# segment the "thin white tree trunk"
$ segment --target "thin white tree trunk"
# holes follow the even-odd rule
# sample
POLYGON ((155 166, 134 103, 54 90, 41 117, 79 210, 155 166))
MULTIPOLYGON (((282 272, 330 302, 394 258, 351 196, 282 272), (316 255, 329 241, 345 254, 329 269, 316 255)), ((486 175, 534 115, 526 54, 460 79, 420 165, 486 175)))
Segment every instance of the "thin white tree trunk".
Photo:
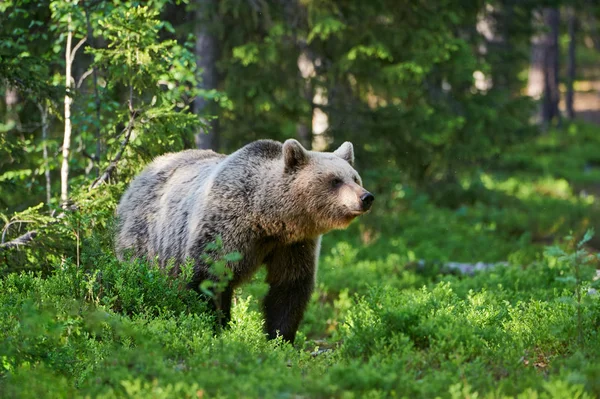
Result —
MULTIPOLYGON (((316 74, 314 65, 310 57, 308 50, 305 45, 301 46, 300 54, 297 60, 298 69, 300 77, 304 83, 301 89, 301 95, 307 103, 311 105, 311 119, 314 112, 312 105, 313 97, 313 93, 311 79, 313 79, 316 74)), ((297 136, 300 142, 308 149, 312 148, 313 135, 312 128, 312 121, 309 126, 309 120, 298 122, 296 126, 297 136)))
POLYGON ((533 16, 533 23, 536 33, 533 37, 531 43, 531 52, 530 67, 527 88, 527 95, 536 100, 540 100, 544 92, 544 73, 546 46, 545 33, 541 32, 543 25, 543 16, 541 10, 535 10, 533 16))
POLYGON ((66 66, 65 78, 66 82, 66 92, 64 100, 64 139, 62 149, 61 183, 61 202, 64 207, 68 200, 68 190, 69 160, 72 128, 71 127, 71 108, 72 100, 70 90, 72 78, 72 70, 71 72, 72 60, 71 54, 73 33, 72 30, 71 17, 69 14, 68 21, 68 30, 65 56, 66 66))
POLYGON ((72 93, 70 89, 73 85, 72 66, 75 56, 78 50, 85 42, 87 37, 82 38, 73 48, 72 45, 73 33, 71 16, 69 13, 67 27, 68 32, 65 55, 66 66, 65 73, 65 81, 66 93, 64 101, 64 117, 65 121, 63 146, 62 147, 61 186, 61 203, 64 208, 68 201, 68 191, 69 161, 72 129, 71 124, 71 115, 72 93))

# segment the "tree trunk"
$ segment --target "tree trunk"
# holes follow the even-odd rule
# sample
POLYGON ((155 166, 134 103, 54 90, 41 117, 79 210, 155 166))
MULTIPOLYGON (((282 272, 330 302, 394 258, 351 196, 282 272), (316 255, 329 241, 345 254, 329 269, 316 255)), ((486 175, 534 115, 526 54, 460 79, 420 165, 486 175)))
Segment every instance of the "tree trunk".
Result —
MULTIPOLYGON (((544 90, 545 50, 544 33, 535 33, 531 42, 531 49, 530 68, 528 78, 527 91, 527 95, 536 100, 541 100, 544 90)), ((534 29, 537 30, 543 29, 542 16, 542 12, 538 11, 534 11, 533 18, 534 29)))
MULTIPOLYGON (((196 39, 195 48, 196 61, 198 66, 202 71, 202 80, 197 87, 206 90, 217 89, 219 79, 216 64, 218 57, 218 45, 216 37, 210 30, 210 16, 214 11, 217 6, 216 0, 195 0, 194 22, 196 39)), ((194 100, 193 107, 193 111, 204 123, 205 129, 195 135, 195 141, 197 148, 218 150, 218 119, 207 120, 205 117, 215 106, 202 97, 198 97, 194 100)))
POLYGON ((558 41, 560 17, 558 9, 551 8, 546 10, 545 17, 546 24, 550 30, 549 35, 549 39, 546 56, 545 83, 543 114, 543 122, 547 128, 554 118, 560 123, 559 103, 560 99, 559 84, 559 46, 558 41))
POLYGON ((540 32, 534 36, 532 40, 531 61, 527 91, 529 96, 537 100, 541 99, 541 106, 537 118, 537 122, 541 123, 544 130, 546 130, 555 118, 560 122, 560 117, 558 105, 560 97, 558 82, 559 66, 558 32, 559 30, 559 13, 558 9, 552 8, 545 8, 534 13, 534 23, 540 32))
POLYGON ((314 62, 313 55, 306 41, 305 32, 300 31, 300 28, 306 25, 307 15, 306 7, 297 0, 280 0, 279 3, 282 9, 286 26, 291 33, 285 38, 297 52, 298 56, 297 61, 298 73, 297 77, 300 84, 299 96, 303 99, 308 106, 309 112, 305 112, 304 106, 299 110, 298 121, 296 125, 296 134, 297 138, 305 148, 311 149, 313 142, 313 131, 312 120, 315 111, 313 105, 313 84, 312 82, 316 75, 316 68, 314 62))
POLYGON ((47 146, 48 136, 49 123, 48 118, 48 105, 42 105, 38 103, 38 109, 40 110, 41 120, 42 136, 43 146, 43 156, 44 172, 46 184, 46 201, 47 205, 50 205, 51 199, 51 180, 49 164, 48 157, 48 150, 47 146))
POLYGON ((62 150, 61 181, 61 200, 62 206, 66 206, 68 199, 68 189, 69 161, 71 138, 71 106, 72 102, 70 89, 72 78, 72 73, 71 69, 72 65, 72 58, 71 54, 73 33, 72 30, 71 17, 69 14, 67 30, 68 28, 65 58, 66 63, 65 80, 66 94, 64 98, 64 136, 62 150))
POLYGON ((331 133, 331 110, 327 111, 330 113, 325 112, 325 108, 330 105, 329 93, 323 87, 316 87, 314 91, 313 102, 314 106, 312 116, 312 131, 313 133, 312 148, 317 151, 325 151, 329 145, 333 140, 331 133))
POLYGON ((565 101, 567 117, 569 120, 573 120, 575 116, 574 105, 573 106, 574 98, 574 84, 576 73, 576 57, 575 53, 576 47, 576 39, 577 19, 574 8, 570 8, 568 12, 568 29, 569 39, 567 67, 567 80, 565 101))
MULTIPOLYGON (((96 176, 98 177, 100 172, 100 166, 99 164, 102 150, 100 126, 101 122, 101 102, 98 87, 98 76, 96 67, 92 66, 93 83, 94 91, 94 97, 96 116, 96 128, 94 132, 94 137, 96 141, 94 160, 96 172, 96 176)), ((84 2, 84 7, 88 41, 90 46, 94 47, 95 44, 93 35, 93 31, 90 20, 90 10, 87 2, 84 2)))
POLYGON ((315 111, 312 105, 313 101, 313 90, 311 80, 315 75, 315 71, 314 64, 311 59, 306 45, 297 45, 300 49, 300 53, 297 61, 299 76, 301 83, 300 96, 309 104, 310 112, 306 119, 300 118, 296 126, 297 138, 307 150, 312 148, 313 135, 312 122, 312 116, 315 111))
POLYGON ((475 87, 479 90, 486 91, 492 89, 494 85, 508 89, 512 88, 512 78, 515 74, 512 68, 512 64, 506 62, 506 57, 512 50, 508 38, 508 25, 512 19, 512 5, 505 0, 501 0, 494 5, 490 4, 486 4, 478 14, 476 26, 477 32, 481 35, 484 40, 482 44, 478 46, 478 50, 481 55, 490 61, 491 68, 489 76, 484 75, 482 71, 478 71, 474 74, 475 82, 475 87), (511 68, 506 68, 509 64, 511 68))
POLYGON ((592 12, 587 12, 583 18, 587 23, 587 25, 592 43, 594 48, 598 51, 600 51, 600 34, 597 27, 598 23, 597 19, 593 10, 594 10, 596 0, 588 0, 584 2, 586 9, 588 9, 592 12))
POLYGON ((71 88, 73 85, 72 67, 76 53, 79 49, 86 41, 86 37, 83 38, 72 48, 73 30, 71 15, 69 13, 67 25, 67 39, 65 55, 65 84, 66 92, 64 100, 64 136, 62 150, 61 181, 61 205, 66 208, 68 200, 68 188, 69 162, 71 139, 72 130, 71 123, 71 108, 73 92, 71 88))
POLYGON ((13 129, 20 126, 18 111, 17 110, 17 105, 19 101, 19 97, 18 92, 16 88, 10 86, 6 86, 5 93, 6 114, 4 123, 8 125, 10 129, 13 129))

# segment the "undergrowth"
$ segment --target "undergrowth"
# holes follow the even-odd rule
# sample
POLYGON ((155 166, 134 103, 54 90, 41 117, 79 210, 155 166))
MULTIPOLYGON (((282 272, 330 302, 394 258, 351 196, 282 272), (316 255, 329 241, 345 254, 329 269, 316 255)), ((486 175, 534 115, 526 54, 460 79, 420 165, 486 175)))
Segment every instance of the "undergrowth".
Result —
POLYGON ((264 339, 260 301, 267 289, 262 270, 251 283, 236 292, 231 325, 223 331, 215 331, 215 318, 195 292, 184 289, 186 281, 143 261, 118 262, 113 255, 111 218, 121 187, 80 195, 80 208, 59 229, 47 220, 40 220, 41 232, 71 237, 59 246, 42 239, 29 248, 0 253, 0 398, 118 397, 146 398, 263 397, 551 398, 588 398, 600 396, 600 328, 597 243, 590 228, 597 227, 598 213, 594 173, 597 152, 586 150, 600 140, 582 125, 565 134, 555 133, 523 144, 501 157, 494 166, 459 178, 460 189, 440 185, 438 192, 413 188, 394 179, 387 170, 364 174, 365 183, 372 182, 378 199, 373 212, 348 230, 331 233, 324 238, 316 289, 294 346, 264 339), (449 261, 503 263, 470 276, 448 272, 444 264, 449 261))

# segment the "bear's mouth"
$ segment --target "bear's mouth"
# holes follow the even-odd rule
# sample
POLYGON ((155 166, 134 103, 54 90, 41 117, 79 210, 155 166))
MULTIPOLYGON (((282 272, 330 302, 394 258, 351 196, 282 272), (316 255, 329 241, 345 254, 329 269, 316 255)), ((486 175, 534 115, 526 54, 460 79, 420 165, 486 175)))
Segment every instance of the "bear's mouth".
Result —
POLYGON ((371 210, 350 210, 347 215, 348 215, 349 218, 354 218, 369 212, 371 210))

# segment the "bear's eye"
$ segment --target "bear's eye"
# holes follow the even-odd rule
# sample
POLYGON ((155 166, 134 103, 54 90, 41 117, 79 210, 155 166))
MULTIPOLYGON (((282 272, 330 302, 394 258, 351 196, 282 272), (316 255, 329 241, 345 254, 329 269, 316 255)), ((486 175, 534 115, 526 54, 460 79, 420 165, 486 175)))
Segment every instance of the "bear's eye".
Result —
POLYGON ((353 179, 356 184, 360 185, 360 183, 358 177, 355 176, 353 179))
POLYGON ((342 179, 338 178, 333 178, 331 181, 331 183, 332 187, 336 188, 342 185, 343 182, 342 179))

